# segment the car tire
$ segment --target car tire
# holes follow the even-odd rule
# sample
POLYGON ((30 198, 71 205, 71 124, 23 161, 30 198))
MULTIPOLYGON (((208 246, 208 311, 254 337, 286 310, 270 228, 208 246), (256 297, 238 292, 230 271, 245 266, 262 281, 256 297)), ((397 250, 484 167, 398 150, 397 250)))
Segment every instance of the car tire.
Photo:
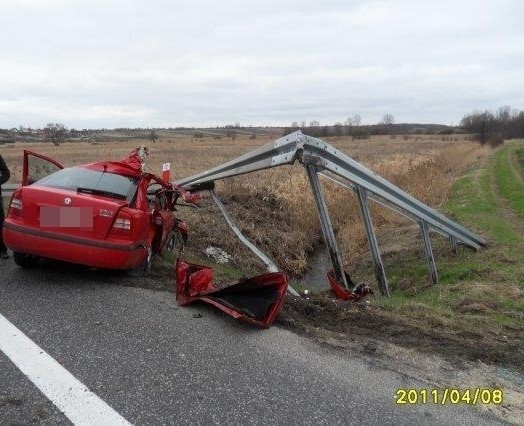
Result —
POLYGON ((17 251, 13 252, 13 258, 16 264, 21 267, 24 268, 33 268, 37 265, 39 258, 36 256, 31 254, 20 252, 15 252, 17 251))
POLYGON ((154 257, 153 256, 153 252, 151 247, 149 247, 148 250, 147 255, 145 259, 142 264, 135 268, 128 271, 128 274, 134 277, 140 277, 146 275, 150 270, 152 266, 154 257))

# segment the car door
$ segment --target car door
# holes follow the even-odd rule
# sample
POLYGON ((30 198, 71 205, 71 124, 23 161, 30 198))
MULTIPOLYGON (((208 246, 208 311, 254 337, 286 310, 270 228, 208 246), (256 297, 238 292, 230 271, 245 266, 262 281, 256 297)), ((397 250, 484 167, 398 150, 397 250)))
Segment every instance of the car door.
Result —
POLYGON ((30 185, 35 182, 59 170, 64 168, 61 164, 54 160, 41 154, 36 153, 28 150, 23 150, 23 163, 22 186, 30 185))

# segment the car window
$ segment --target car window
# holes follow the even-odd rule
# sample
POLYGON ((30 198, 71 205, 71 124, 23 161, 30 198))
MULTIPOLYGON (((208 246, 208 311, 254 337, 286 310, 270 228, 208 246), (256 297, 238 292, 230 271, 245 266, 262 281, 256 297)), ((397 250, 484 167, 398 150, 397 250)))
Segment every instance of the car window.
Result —
POLYGON ((45 159, 40 158, 33 155, 29 155, 28 158, 28 183, 30 184, 35 182, 55 172, 61 169, 52 163, 45 159))
POLYGON ((72 167, 60 170, 36 182, 35 185, 49 187, 74 190, 74 191, 91 192, 98 195, 126 199, 129 203, 134 199, 138 184, 137 178, 130 177, 108 172, 92 170, 81 167, 72 167))

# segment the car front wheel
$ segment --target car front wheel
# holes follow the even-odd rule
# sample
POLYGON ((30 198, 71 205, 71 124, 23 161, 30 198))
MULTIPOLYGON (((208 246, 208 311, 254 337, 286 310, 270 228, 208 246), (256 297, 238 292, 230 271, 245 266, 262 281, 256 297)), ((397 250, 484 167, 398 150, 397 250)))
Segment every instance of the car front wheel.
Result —
POLYGON ((38 262, 39 258, 37 256, 26 253, 18 252, 14 251, 16 252, 13 252, 13 258, 16 264, 21 267, 24 268, 31 268, 35 267, 38 262))

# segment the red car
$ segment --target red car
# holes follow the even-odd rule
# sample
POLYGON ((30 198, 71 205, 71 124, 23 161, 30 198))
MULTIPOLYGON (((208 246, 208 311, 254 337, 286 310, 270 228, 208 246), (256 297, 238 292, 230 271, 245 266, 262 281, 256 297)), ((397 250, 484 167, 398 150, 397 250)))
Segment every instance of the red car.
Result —
POLYGON ((22 186, 13 194, 3 229, 4 242, 14 253, 14 260, 21 267, 33 267, 41 257, 101 268, 144 271, 150 267, 154 256, 171 241, 176 225, 174 210, 176 200, 181 193, 177 188, 152 174, 143 172, 141 158, 137 155, 138 149, 121 161, 105 161, 64 168, 58 162, 33 152, 24 151, 22 186))

